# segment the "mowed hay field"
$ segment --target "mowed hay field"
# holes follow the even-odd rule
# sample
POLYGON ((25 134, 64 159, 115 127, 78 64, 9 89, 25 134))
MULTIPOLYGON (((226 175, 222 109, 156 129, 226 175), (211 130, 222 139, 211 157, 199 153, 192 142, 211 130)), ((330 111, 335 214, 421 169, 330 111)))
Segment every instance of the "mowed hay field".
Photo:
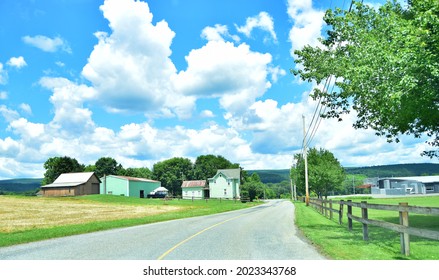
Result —
POLYGON ((24 197, 0 196, 0 233, 10 233, 34 229, 48 228, 67 225, 82 224, 93 222, 138 218, 174 211, 181 209, 182 207, 167 205, 123 205, 111 204, 67 197, 62 198, 36 197, 24 197))
POLYGON ((202 200, 181 200, 144 199, 129 197, 106 195, 87 195, 89 196, 65 197, 35 197, 13 196, 0 196, 0 247, 41 240, 116 228, 126 227, 183 218, 212 214, 255 206, 262 202, 254 202, 242 203, 238 201, 212 199, 208 201, 202 200))

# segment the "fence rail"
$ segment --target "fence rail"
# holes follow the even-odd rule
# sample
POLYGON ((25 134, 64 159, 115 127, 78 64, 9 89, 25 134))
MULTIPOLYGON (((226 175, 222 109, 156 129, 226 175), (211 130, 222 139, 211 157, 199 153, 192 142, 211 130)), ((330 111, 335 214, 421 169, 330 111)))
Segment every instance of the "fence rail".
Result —
POLYGON ((311 198, 309 203, 322 214, 330 219, 333 219, 333 213, 338 213, 339 219, 339 224, 342 224, 343 219, 344 205, 348 206, 346 216, 348 220, 348 228, 351 232, 353 228, 352 221, 358 222, 362 224, 363 232, 363 240, 369 240, 369 230, 368 225, 377 226, 401 233, 400 239, 401 253, 407 256, 410 254, 410 235, 412 235, 435 240, 439 240, 439 231, 409 227, 409 213, 423 214, 428 215, 439 215, 439 208, 433 207, 429 207, 409 206, 408 203, 399 203, 399 205, 370 204, 365 201, 360 203, 349 200, 326 200, 311 198), (382 210, 387 211, 394 211, 399 212, 400 223, 398 224, 377 220, 369 219, 368 214, 368 209, 382 210), (361 209, 361 218, 352 214, 352 207, 356 207, 361 209), (334 203, 339 205, 338 209, 333 208, 334 203))

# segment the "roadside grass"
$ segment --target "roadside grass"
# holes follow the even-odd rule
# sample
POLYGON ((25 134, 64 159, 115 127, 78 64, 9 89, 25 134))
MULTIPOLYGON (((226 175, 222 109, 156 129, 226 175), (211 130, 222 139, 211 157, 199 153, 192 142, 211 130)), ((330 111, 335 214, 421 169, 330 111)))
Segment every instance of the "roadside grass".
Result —
MULTIPOLYGON (((362 236, 362 227, 361 223, 353 221, 353 229, 351 233, 347 228, 346 208, 344 211, 342 225, 338 225, 338 215, 334 215, 333 221, 328 219, 311 207, 306 207, 305 203, 301 202, 294 202, 296 209, 296 224, 304 235, 325 255, 331 259, 344 260, 399 260, 403 259, 414 260, 439 260, 439 241, 414 236, 410 236, 410 256, 407 257, 400 253, 400 234, 396 232, 382 228, 373 226, 369 226, 369 241, 363 241, 362 236)), ((415 206, 434 207, 439 207, 439 196, 433 196, 431 197, 425 197, 382 199, 363 198, 351 199, 356 202, 363 201, 376 204, 393 204, 397 205, 400 202, 407 202, 411 205, 415 206)), ((409 214, 410 227, 414 227, 439 231, 439 216, 427 215, 409 214)), ((370 209, 368 212, 370 219, 379 220, 399 224, 399 213, 395 211, 383 211, 370 209)), ((360 209, 353 207, 353 215, 357 216, 361 216, 360 209)), ((338 207, 337 203, 334 207, 338 207)))
POLYGON ((0 196, 0 247, 66 236, 116 228, 126 227, 183 218, 192 217, 236 210, 256 205, 259 202, 243 203, 236 201, 211 199, 207 202, 203 200, 180 200, 144 199, 128 197, 105 195, 92 195, 88 196, 52 198, 39 197, 0 196))

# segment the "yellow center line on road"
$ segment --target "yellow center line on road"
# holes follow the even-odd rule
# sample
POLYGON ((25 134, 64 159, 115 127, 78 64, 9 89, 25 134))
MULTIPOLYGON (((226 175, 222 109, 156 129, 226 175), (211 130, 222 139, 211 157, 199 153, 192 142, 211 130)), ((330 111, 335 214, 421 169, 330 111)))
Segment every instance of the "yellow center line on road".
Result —
POLYGON ((246 213, 223 221, 208 227, 198 232, 182 241, 177 244, 168 250, 160 256, 157 260, 163 260, 166 256, 179 247, 195 237, 213 228, 223 224, 230 221, 234 220, 247 215, 251 213, 250 211, 250 213, 246 213))

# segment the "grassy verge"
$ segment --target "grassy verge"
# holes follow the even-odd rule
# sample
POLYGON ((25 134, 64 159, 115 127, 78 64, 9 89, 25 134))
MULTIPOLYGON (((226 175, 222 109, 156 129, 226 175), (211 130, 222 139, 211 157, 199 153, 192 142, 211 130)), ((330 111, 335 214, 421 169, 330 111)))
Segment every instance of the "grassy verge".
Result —
MULTIPOLYGON (((410 236, 410 246, 411 252, 410 256, 406 257, 400 253, 400 234, 380 227, 369 226, 369 241, 362 241, 362 225, 357 222, 353 221, 353 232, 347 231, 347 220, 344 213, 343 224, 338 225, 338 215, 334 220, 330 220, 319 213, 311 207, 306 207, 304 203, 300 202, 295 202, 296 210, 296 224, 305 236, 319 248, 323 254, 327 255, 330 259, 351 260, 391 260, 400 259, 423 260, 439 260, 439 241, 422 238, 414 236, 410 236)), ((368 203, 383 204, 397 204, 400 202, 407 202, 411 205, 437 207, 439 207, 439 196, 434 197, 399 198, 395 199, 367 199, 368 203)), ((439 216, 410 214, 409 220, 412 227, 429 229, 439 231, 439 216)), ((399 212, 389 211, 369 210, 369 219, 380 220, 395 223, 399 223, 399 212)), ((357 216, 361 216, 359 209, 353 208, 353 214, 357 216)), ((365 200, 365 198, 357 200, 365 200)))
POLYGON ((109 229, 139 225, 163 221, 211 214, 235 210, 253 206, 258 203, 242 203, 238 201, 218 200, 213 199, 208 201, 202 200, 177 200, 143 199, 128 197, 97 195, 90 196, 57 198, 25 197, 16 197, 6 196, 0 197, 0 220, 4 222, 0 227, 0 247, 48 239, 109 229))

